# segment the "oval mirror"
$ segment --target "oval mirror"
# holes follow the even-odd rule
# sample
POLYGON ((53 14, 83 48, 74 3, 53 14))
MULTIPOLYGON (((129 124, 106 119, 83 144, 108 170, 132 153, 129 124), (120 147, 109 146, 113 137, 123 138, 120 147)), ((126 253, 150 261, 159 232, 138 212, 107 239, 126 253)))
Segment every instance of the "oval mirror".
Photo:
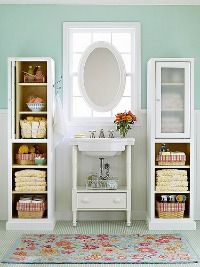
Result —
POLYGON ((123 60, 121 56, 114 46, 109 43, 100 41, 94 43, 87 48, 82 57, 80 61, 78 76, 79 76, 79 86, 83 96, 88 104, 96 111, 106 111, 110 110, 118 104, 123 94, 125 86, 125 68, 123 60))

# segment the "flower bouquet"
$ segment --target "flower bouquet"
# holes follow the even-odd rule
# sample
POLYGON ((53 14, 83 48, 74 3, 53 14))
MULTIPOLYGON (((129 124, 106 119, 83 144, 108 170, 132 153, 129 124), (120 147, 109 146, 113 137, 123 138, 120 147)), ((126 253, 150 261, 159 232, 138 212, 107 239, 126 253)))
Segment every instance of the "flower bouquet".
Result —
POLYGON ((119 131, 120 134, 122 138, 126 137, 127 134, 129 129, 131 129, 130 124, 134 124, 134 123, 136 120, 136 116, 130 111, 126 112, 126 111, 122 113, 117 113, 115 116, 115 118, 114 122, 116 125, 116 130, 119 131))

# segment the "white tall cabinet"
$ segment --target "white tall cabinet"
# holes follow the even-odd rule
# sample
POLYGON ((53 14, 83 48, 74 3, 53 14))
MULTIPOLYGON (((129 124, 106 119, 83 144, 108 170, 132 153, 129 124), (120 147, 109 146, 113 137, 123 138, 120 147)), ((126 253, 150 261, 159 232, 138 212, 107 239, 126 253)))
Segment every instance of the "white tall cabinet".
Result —
POLYGON ((55 71, 54 62, 51 58, 40 57, 24 58, 9 58, 8 63, 8 220, 6 226, 7 230, 52 230, 55 224, 54 213, 54 203, 55 199, 54 164, 53 131, 52 127, 53 123, 54 76, 55 71), (22 191, 16 190, 15 179, 15 173, 21 170, 38 170, 45 171, 46 175, 46 190, 22 191), (34 196, 45 200, 47 206, 42 217, 40 218, 27 218, 19 217, 16 205, 21 197, 29 197, 34 196), (24 138, 21 131, 20 121, 28 119, 31 120, 34 118, 46 120, 47 135, 43 138, 36 137, 24 138), (43 165, 36 165, 33 161, 29 164, 17 161, 16 156, 19 152, 19 148, 23 145, 35 147, 46 155, 47 162, 43 165), (28 108, 26 103, 30 97, 37 97, 44 100, 46 106, 41 110, 37 111, 37 110, 32 111, 28 108), (24 75, 30 67, 34 69, 40 68, 44 77, 44 80, 25 81, 24 75))
POLYGON ((194 217, 194 128, 194 124, 193 120, 194 116, 193 90, 194 84, 194 60, 191 58, 154 58, 149 60, 148 64, 147 89, 147 124, 148 146, 148 173, 147 177, 148 183, 148 221, 149 229, 154 230, 191 230, 196 228, 194 217), (157 170, 172 170, 171 169, 187 171, 188 190, 173 191, 175 189, 161 191, 157 191, 156 182, 157 170), (186 196, 184 216, 180 218, 173 217, 167 218, 159 217, 156 207, 156 203, 161 200, 163 195, 169 196, 172 195, 182 195, 186 196), (186 156, 186 161, 185 165, 159 165, 155 158, 159 155, 162 144, 166 144, 166 147, 171 151, 177 151, 184 152, 186 156))

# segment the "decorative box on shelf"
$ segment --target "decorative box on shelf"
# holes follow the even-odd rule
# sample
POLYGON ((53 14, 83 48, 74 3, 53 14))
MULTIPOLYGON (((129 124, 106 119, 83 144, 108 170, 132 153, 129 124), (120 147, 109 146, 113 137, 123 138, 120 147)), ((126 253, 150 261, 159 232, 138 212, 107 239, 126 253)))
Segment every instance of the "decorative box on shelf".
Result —
POLYGON ((171 202, 173 203, 165 202, 160 202, 156 201, 156 210, 159 218, 168 219, 179 218, 183 218, 185 209, 185 203, 179 203, 171 202))
POLYGON ((35 163, 35 158, 46 158, 46 154, 45 153, 41 154, 31 153, 29 154, 16 154, 16 163, 22 165, 34 165, 35 163))
POLYGON ((157 155, 156 160, 159 163, 157 164, 163 166, 166 165, 177 165, 184 166, 186 161, 186 156, 184 152, 159 152, 159 155, 157 155))

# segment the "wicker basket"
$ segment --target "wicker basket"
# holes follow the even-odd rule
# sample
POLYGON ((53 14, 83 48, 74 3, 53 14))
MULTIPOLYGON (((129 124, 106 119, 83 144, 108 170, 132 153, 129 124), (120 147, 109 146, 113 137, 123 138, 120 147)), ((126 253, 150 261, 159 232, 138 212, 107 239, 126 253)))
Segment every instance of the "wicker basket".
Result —
POLYGON ((18 211, 18 218, 25 219, 38 219, 43 217, 44 213, 43 209, 42 211, 18 211))
POLYGON ((156 204, 156 210, 159 218, 168 219, 183 218, 184 216, 185 207, 185 203, 162 203, 157 201, 156 204))
POLYGON ((46 202, 40 203, 21 203, 17 202, 16 205, 16 209, 18 212, 18 216, 19 218, 30 219, 42 218, 44 214, 44 212, 47 208, 47 204, 46 202))
POLYGON ((33 165, 35 164, 35 160, 36 156, 38 158, 46 158, 46 154, 41 154, 32 153, 28 154, 16 154, 16 163, 20 165, 33 165))
MULTIPOLYGON (((174 154, 166 155, 159 154, 158 156, 157 154, 156 160, 158 163, 158 165, 163 166, 184 166, 186 161, 186 155, 184 154, 176 154, 178 155, 174 154)), ((172 151, 171 153, 173 153, 172 151)), ((181 151, 180 153, 182 153, 181 151)))

